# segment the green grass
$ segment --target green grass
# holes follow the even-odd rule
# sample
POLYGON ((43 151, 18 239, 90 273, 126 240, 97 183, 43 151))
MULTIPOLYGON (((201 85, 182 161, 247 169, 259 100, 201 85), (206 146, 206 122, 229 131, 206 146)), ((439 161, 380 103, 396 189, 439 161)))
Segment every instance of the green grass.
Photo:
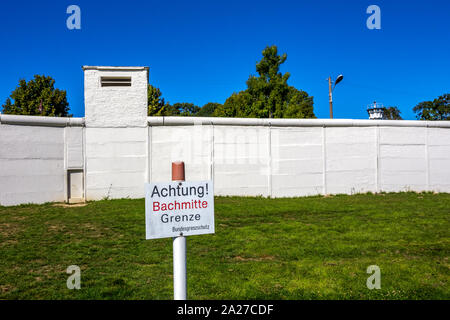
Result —
MULTIPOLYGON (((449 299, 450 194, 412 193, 364 195, 281 199, 217 197, 215 201, 216 235, 188 236, 188 298, 193 299, 449 299), (369 265, 378 265, 381 270, 381 290, 369 290, 366 286, 367 275, 366 270, 369 265)), ((89 202, 87 206, 65 208, 53 204, 0 207, 0 299, 172 299, 172 239, 145 240, 144 199, 89 202), (81 269, 81 290, 69 290, 66 286, 66 267, 77 264, 81 269)))

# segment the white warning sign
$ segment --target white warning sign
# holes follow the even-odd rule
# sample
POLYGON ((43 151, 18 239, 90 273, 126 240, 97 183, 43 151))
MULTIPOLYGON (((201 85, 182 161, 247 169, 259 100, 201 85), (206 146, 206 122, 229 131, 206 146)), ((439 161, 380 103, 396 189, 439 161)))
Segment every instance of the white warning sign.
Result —
POLYGON ((212 181, 200 181, 198 182, 186 181, 179 182, 174 181, 163 183, 149 183, 145 185, 146 191, 145 203, 146 213, 146 239, 151 239, 206 234, 214 233, 214 198, 213 185, 212 181))

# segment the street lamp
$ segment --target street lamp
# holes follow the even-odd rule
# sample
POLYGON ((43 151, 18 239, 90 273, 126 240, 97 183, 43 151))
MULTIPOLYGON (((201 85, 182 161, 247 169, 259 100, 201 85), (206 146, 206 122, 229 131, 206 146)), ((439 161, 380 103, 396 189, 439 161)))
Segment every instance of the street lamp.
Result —
POLYGON ((336 79, 334 82, 334 84, 332 87, 332 80, 330 76, 328 79, 327 79, 329 83, 329 96, 330 112, 330 116, 331 120, 333 117, 333 105, 332 96, 332 92, 337 84, 343 80, 343 76, 341 73, 336 79))

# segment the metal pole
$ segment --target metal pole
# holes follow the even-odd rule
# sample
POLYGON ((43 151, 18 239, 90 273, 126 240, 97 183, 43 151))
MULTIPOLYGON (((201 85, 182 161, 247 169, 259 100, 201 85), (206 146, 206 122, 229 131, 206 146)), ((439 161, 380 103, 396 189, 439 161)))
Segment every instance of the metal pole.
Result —
POLYGON ((187 300, 187 283, 186 260, 186 237, 180 236, 173 238, 173 271, 174 293, 174 300, 187 300))
POLYGON ((332 84, 331 77, 328 78, 329 84, 329 96, 330 112, 330 119, 333 119, 333 109, 332 92, 332 84))
MULTIPOLYGON (((186 256, 186 237, 181 235, 173 238, 173 273, 174 295, 174 300, 187 300, 187 279, 186 256)), ((179 161, 172 163, 172 181, 185 181, 185 169, 184 162, 179 161)))

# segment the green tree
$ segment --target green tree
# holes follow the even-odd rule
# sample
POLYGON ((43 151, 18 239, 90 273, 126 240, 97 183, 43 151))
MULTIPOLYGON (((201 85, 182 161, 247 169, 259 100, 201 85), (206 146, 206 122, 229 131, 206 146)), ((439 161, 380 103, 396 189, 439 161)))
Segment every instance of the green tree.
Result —
POLYGON ((148 84, 148 116, 179 116, 181 112, 179 108, 165 101, 166 100, 162 97, 162 93, 160 89, 153 86, 148 84))
POLYGON ((437 98, 432 101, 428 101, 422 102, 413 108, 413 110, 416 114, 416 118, 420 120, 450 120, 450 94, 445 94, 437 98))
POLYGON ((287 71, 284 75, 280 71, 280 66, 288 59, 286 54, 279 55, 276 46, 268 46, 262 52, 263 58, 257 63, 256 68, 258 76, 251 75, 247 81, 247 90, 235 93, 227 99, 223 106, 216 108, 214 115, 218 116, 233 117, 279 118, 293 117, 298 118, 315 118, 313 110, 313 98, 306 93, 288 85, 287 82, 290 76, 287 71))
POLYGON ((187 116, 195 116, 196 114, 200 109, 201 108, 197 106, 192 103, 188 103, 185 102, 181 103, 177 103, 173 104, 173 108, 178 111, 176 115, 187 116))
POLYGON ((201 117, 210 117, 214 115, 214 111, 219 107, 222 105, 218 103, 209 102, 202 107, 200 109, 196 114, 196 116, 201 117))
POLYGON ((166 103, 164 107, 164 109, 162 113, 160 114, 163 116, 180 116, 180 109, 179 109, 173 105, 166 103))
POLYGON ((253 102, 250 94, 246 91, 242 91, 238 93, 234 93, 227 99, 223 105, 217 107, 214 112, 214 116, 221 117, 252 117, 250 108, 253 102))
POLYGON ((68 114, 69 109, 65 91, 54 88, 55 80, 49 76, 39 75, 35 75, 33 80, 27 81, 23 79, 19 80, 19 84, 16 88, 6 100, 2 107, 4 114, 30 115, 51 116, 61 117, 72 116, 68 114))
POLYGON ((385 116, 387 120, 403 120, 400 114, 401 114, 401 111, 395 106, 384 107, 384 116, 385 116))
POLYGON ((313 97, 309 96, 305 91, 298 90, 290 85, 287 100, 287 106, 283 114, 283 118, 316 118, 313 109, 313 97))
POLYGON ((151 116, 161 116, 162 114, 165 110, 165 101, 159 88, 157 88, 149 84, 148 87, 148 115, 151 116))
POLYGON ((254 100, 251 113, 259 118, 281 118, 282 119, 289 89, 287 81, 291 75, 287 72, 283 75, 279 70, 281 65, 287 60, 287 54, 279 55, 276 45, 271 47, 267 47, 262 51, 263 56, 262 60, 256 65, 256 70, 259 76, 250 76, 247 82, 248 91, 254 100))

